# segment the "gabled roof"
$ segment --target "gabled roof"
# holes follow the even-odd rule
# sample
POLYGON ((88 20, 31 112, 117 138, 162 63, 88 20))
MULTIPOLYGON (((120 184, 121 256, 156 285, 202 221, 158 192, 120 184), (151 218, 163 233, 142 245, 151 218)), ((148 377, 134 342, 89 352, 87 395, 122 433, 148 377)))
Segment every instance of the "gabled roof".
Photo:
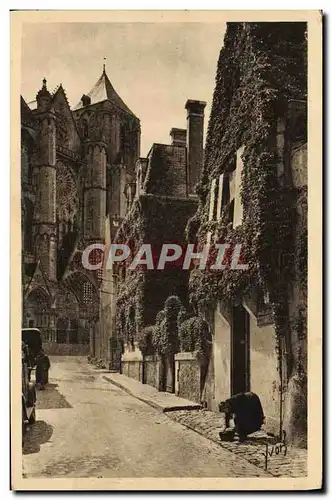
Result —
MULTIPOLYGON (((127 113, 132 114, 130 115, 135 116, 133 112, 129 109, 119 96, 113 87, 108 77, 104 68, 103 72, 101 76, 97 82, 87 95, 91 100, 90 105, 102 102, 108 100, 127 113)), ((83 105, 82 100, 74 107, 74 110, 82 109, 83 105)))
POLYGON ((21 96, 20 100, 21 114, 29 114, 31 111, 30 107, 28 105, 22 96, 21 96))

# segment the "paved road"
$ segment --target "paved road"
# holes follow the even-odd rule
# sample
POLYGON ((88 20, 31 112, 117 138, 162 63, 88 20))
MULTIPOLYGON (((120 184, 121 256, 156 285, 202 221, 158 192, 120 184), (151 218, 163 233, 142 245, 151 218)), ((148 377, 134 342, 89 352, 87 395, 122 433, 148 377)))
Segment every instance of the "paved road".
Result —
POLYGON ((27 434, 23 452, 23 469, 25 477, 77 477, 100 477, 105 478, 122 477, 251 477, 265 475, 260 469, 206 439, 124 392, 103 379, 101 374, 86 362, 85 358, 73 357, 51 357, 50 385, 46 390, 38 393, 37 421, 27 434))

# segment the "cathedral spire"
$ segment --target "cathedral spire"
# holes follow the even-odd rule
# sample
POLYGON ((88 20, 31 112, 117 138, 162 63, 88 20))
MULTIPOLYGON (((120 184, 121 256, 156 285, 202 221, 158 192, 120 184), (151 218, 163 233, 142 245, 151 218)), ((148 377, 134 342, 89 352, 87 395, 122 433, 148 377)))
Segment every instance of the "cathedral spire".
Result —
POLYGON ((44 77, 42 81, 43 84, 42 87, 37 94, 36 98, 37 102, 37 106, 38 110, 42 111, 46 111, 49 107, 50 106, 52 97, 50 93, 47 88, 47 81, 45 77, 44 77))
POLYGON ((86 106, 87 105, 92 105, 106 101, 112 102, 116 107, 129 114, 135 116, 122 100, 115 90, 110 81, 106 73, 106 59, 104 56, 103 70, 102 74, 92 89, 87 94, 83 94, 84 98, 75 106, 74 111, 86 106))

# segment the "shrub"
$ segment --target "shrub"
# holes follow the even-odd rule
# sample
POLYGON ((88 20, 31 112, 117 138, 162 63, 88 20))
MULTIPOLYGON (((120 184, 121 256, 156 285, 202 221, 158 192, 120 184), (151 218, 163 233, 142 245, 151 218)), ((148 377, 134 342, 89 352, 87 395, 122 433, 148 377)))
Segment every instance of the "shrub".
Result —
POLYGON ((190 352, 197 351, 202 354, 206 354, 209 350, 211 342, 211 338, 208 326, 206 322, 203 317, 199 316, 194 316, 182 322, 179 327, 179 339, 181 351, 186 352, 190 352))

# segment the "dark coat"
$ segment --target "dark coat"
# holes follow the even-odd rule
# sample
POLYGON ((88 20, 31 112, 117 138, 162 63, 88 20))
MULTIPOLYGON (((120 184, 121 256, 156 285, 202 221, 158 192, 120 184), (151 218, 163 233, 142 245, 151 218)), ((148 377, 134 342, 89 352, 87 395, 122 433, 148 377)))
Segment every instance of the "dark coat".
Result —
POLYGON ((37 355, 36 374, 36 382, 40 384, 44 384, 48 383, 48 371, 50 367, 50 364, 49 357, 42 352, 37 355))
POLYGON ((247 392, 245 393, 240 393, 233 396, 226 401, 230 408, 230 412, 235 415, 234 422, 238 433, 241 434, 246 435, 259 430, 264 422, 264 415, 262 406, 259 398, 254 392, 247 392))

